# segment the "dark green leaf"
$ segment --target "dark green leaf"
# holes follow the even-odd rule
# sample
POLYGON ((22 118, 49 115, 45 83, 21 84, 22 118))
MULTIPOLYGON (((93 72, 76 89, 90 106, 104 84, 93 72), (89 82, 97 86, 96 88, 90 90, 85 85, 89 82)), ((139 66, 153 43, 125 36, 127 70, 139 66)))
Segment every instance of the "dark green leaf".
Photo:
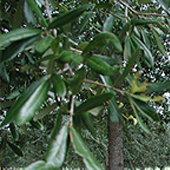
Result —
POLYGON ((131 24, 136 26, 137 25, 141 25, 154 24, 158 22, 155 20, 146 20, 136 19, 132 19, 131 22, 131 24))
POLYGON ((164 92, 169 90, 170 88, 170 81, 164 81, 166 82, 162 82, 150 84, 147 86, 147 91, 152 92, 164 92))
POLYGON ((51 43, 53 40, 51 36, 46 36, 48 37, 45 37, 38 42, 35 46, 35 50, 40 53, 43 53, 50 47, 51 43))
POLYGON ((131 57, 131 42, 130 37, 125 37, 125 43, 124 52, 123 56, 124 54, 124 59, 127 60, 131 57))
POLYGON ((24 50, 25 48, 36 40, 37 40, 38 36, 34 37, 33 37, 26 39, 14 42, 9 46, 7 47, 5 51, 2 52, 3 55, 2 56, 0 60, 1 63, 4 62, 12 60, 13 58, 17 56, 17 54, 18 54, 24 50))
POLYGON ((107 18, 103 26, 103 32, 112 32, 113 27, 113 23, 114 19, 112 15, 111 15, 108 17, 107 18))
POLYGON ((45 100, 46 98, 49 85, 49 80, 48 82, 49 77, 47 76, 44 77, 34 83, 25 91, 23 93, 16 101, 7 114, 7 115, 1 125, 4 125, 13 121, 14 121, 18 124, 23 124, 31 120, 33 117, 36 111, 38 111, 41 105, 45 100))
POLYGON ((17 131, 15 126, 14 123, 11 123, 9 127, 10 127, 10 130, 14 140, 17 141, 18 141, 19 137, 19 135, 18 131, 17 131))
POLYGON ((22 157, 23 155, 22 150, 17 146, 13 144, 8 141, 7 142, 8 146, 13 150, 13 152, 17 154, 17 155, 22 157))
POLYGON ((96 136, 96 133, 93 122, 89 113, 87 112, 83 114, 81 114, 81 116, 83 121, 88 130, 92 133, 93 136, 96 136))
POLYGON ((93 5, 88 4, 83 6, 82 6, 75 9, 71 11, 61 15, 56 19, 52 21, 49 25, 49 28, 52 28, 61 27, 71 22, 76 19, 82 14, 89 8, 93 5))
POLYGON ((126 22, 123 27, 119 35, 119 39, 122 43, 123 42, 126 36, 126 33, 130 30, 131 26, 132 25, 128 22, 126 22))
POLYGON ((37 23, 37 22, 36 18, 35 18, 30 6, 28 4, 26 0, 24 3, 24 9, 23 10, 25 18, 27 22, 28 23, 33 24, 33 25, 37 23))
POLYGON ((120 77, 115 81, 114 86, 118 84, 124 80, 125 78, 130 72, 133 67, 138 56, 139 50, 140 49, 136 49, 136 52, 135 50, 134 55, 133 53, 130 59, 129 59, 123 72, 121 75, 122 76, 118 76, 120 77))
POLYGON ((79 114, 85 112, 86 112, 96 107, 101 105, 105 102, 109 100, 113 97, 113 94, 111 93, 104 93, 102 94, 96 95, 88 99, 83 103, 78 106, 75 111, 75 113, 79 114))
POLYGON ((63 127, 60 131, 59 133, 55 138, 50 145, 50 146, 47 152, 45 157, 47 162, 47 166, 50 166, 54 168, 60 168, 64 162, 67 149, 68 130, 68 126, 66 125, 67 126, 63 126, 63 127))
POLYGON ((9 46, 12 42, 25 39, 36 36, 41 34, 41 30, 33 28, 20 28, 15 30, 14 30, 4 34, 0 35, 0 47, 7 46, 9 46))
POLYGON ((33 127, 37 129, 42 130, 44 129, 43 125, 38 121, 34 121, 32 118, 30 121, 30 123, 33 127))
POLYGON ((93 56, 85 58, 86 64, 90 67, 95 71, 101 74, 106 75, 114 75, 118 73, 119 73, 119 69, 120 67, 116 65, 112 67, 113 66, 111 66, 107 63, 99 58, 95 56, 93 56))
POLYGON ((107 3, 100 2, 100 3, 95 6, 95 8, 101 9, 100 8, 108 9, 112 8, 112 4, 107 2, 107 3))
POLYGON ((83 140, 76 130, 72 127, 70 129, 71 136, 71 140, 73 144, 73 146, 78 155, 80 155, 82 157, 87 169, 90 170, 104 170, 104 169, 97 161, 93 156, 88 148, 85 144, 83 140))
POLYGON ((34 0, 26 0, 29 5, 31 8, 37 15, 42 21, 44 26, 47 27, 48 27, 48 25, 45 18, 44 17, 41 11, 37 5, 34 0))
POLYGON ((54 91, 57 97, 58 96, 64 98, 66 94, 67 91, 65 83, 61 78, 60 75, 54 74, 52 74, 52 80, 54 91))
POLYGON ((7 72, 6 67, 4 63, 1 63, 0 66, 0 77, 5 83, 9 83, 10 79, 10 78, 7 72))
POLYGON ((122 47, 120 42, 116 35, 115 35, 112 33, 107 32, 104 32, 97 34, 92 41, 90 41, 88 45, 87 45, 83 51, 83 53, 92 52, 90 51, 97 49, 95 48, 100 48, 104 46, 109 44, 109 43, 113 45, 114 48, 120 52, 122 52, 122 47))

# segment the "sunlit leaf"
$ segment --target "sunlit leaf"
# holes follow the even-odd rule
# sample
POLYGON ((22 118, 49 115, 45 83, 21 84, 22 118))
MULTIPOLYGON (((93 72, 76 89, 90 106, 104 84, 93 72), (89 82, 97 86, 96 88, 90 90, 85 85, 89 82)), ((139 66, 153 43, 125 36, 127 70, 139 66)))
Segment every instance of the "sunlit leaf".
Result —
POLYGON ((114 18, 111 14, 109 17, 108 16, 103 26, 103 32, 112 32, 113 24, 114 18))
POLYGON ((48 170, 44 168, 44 167, 46 163, 46 162, 42 160, 38 160, 40 161, 37 161, 26 167, 25 170, 48 170))
POLYGON ((97 161, 93 156, 88 148, 85 144, 83 140, 76 130, 72 127, 70 128, 71 140, 71 141, 73 145, 73 147, 77 154, 82 157, 87 169, 88 170, 104 170, 104 169, 97 161))

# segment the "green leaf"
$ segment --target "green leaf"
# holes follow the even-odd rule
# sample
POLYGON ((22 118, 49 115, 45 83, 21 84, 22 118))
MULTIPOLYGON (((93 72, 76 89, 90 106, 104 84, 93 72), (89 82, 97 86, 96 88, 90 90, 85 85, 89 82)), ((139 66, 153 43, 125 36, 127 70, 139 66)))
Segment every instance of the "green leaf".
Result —
POLYGON ((112 33, 107 32, 103 32, 98 34, 97 34, 92 41, 90 41, 83 51, 83 53, 91 52, 92 51, 96 49, 96 48, 100 48, 104 46, 109 44, 109 43, 113 45, 114 48, 120 52, 122 52, 122 47, 120 42, 117 36, 112 33))
POLYGON ((31 125, 35 128, 39 130, 43 130, 44 128, 42 124, 38 121, 33 121, 35 120, 31 119, 30 122, 31 125))
MULTIPOLYGON (((116 93, 112 90, 107 88, 107 91, 112 93, 113 97, 110 99, 109 104, 109 108, 108 106, 109 112, 109 116, 111 121, 115 124, 117 124, 119 121, 120 112, 117 104, 115 94, 113 93, 116 93)), ((104 84, 107 85, 112 86, 112 83, 110 77, 106 76, 102 76, 102 75, 100 76, 104 84)))
POLYGON ((96 134, 96 133, 93 122, 89 113, 87 112, 81 115, 83 122, 88 130, 89 130, 95 138, 96 134))
POLYGON ((160 40, 158 35, 157 32, 154 27, 152 27, 152 31, 155 39, 156 41, 156 43, 160 52, 165 56, 167 56, 166 51, 165 53, 165 49, 163 45, 160 40))
POLYGON ((77 71, 73 78, 68 79, 67 82, 68 83, 73 94, 77 94, 79 91, 83 82, 84 78, 85 78, 86 70, 83 66, 82 68, 77 71))
POLYGON ((88 99, 83 103, 78 106, 75 111, 75 113, 81 114, 80 113, 86 112, 96 107, 101 105, 105 102, 109 100, 113 97, 113 94, 111 93, 105 93, 97 95, 96 95, 88 99))
POLYGON ((50 145, 50 146, 46 154, 45 158, 47 162, 47 165, 52 167, 55 168, 60 168, 64 162, 66 154, 67 148, 68 131, 68 126, 66 125, 67 126, 63 126, 63 127, 60 131, 59 133, 55 138, 50 145))
POLYGON ((125 43, 124 52, 123 56, 124 54, 124 59, 127 60, 131 57, 131 44, 130 40, 131 42, 130 37, 125 37, 125 43))
POLYGON ((168 81, 156 83, 150 84, 147 86, 147 91, 152 92, 164 92, 169 90, 170 88, 170 82, 168 79, 168 81))
POLYGON ((115 86, 123 81, 130 72, 134 65, 139 53, 139 49, 137 48, 136 50, 132 55, 130 59, 129 59, 123 72, 118 78, 115 82, 114 85, 115 86))
POLYGON ((170 5, 170 1, 168 0, 158 0, 159 3, 166 12, 170 15, 170 10, 169 12, 170 5))
POLYGON ((85 58, 86 64, 90 67, 95 71, 101 74, 106 75, 112 75, 112 76, 118 73, 119 73, 119 69, 120 67, 116 65, 112 67, 113 66, 111 66, 107 63, 96 56, 90 56, 92 57, 85 58))
POLYGON ((131 26, 132 25, 128 22, 126 22, 123 27, 119 35, 119 39, 122 43, 123 42, 126 36, 126 33, 130 30, 131 26))
POLYGON ((37 40, 38 36, 34 37, 33 37, 26 39, 22 40, 13 42, 10 46, 7 47, 5 51, 2 52, 3 55, 2 56, 0 60, 1 63, 12 60, 12 59, 16 57, 17 55, 18 54, 24 51, 25 48, 36 40, 37 40))
POLYGON ((54 28, 61 27, 71 22, 76 19, 82 14, 89 8, 93 5, 90 4, 89 4, 82 6, 75 9, 69 12, 65 13, 61 15, 56 19, 52 21, 49 25, 49 28, 54 28))
POLYGON ((135 25, 140 25, 141 27, 141 25, 154 24, 158 22, 155 20, 146 20, 136 19, 132 19, 131 22, 132 25, 137 26, 135 25))
POLYGON ((41 30, 40 29, 30 28, 21 28, 14 30, 4 34, 0 35, 0 47, 7 46, 9 46, 12 42, 25 39, 36 36, 41 34, 41 30))
POLYGON ((113 24, 114 18, 111 14, 109 17, 108 16, 103 26, 103 32, 112 32, 113 26, 114 22, 113 24))
MULTIPOLYGON (((26 167, 25 170, 48 170, 46 169, 44 168, 46 163, 46 162, 42 160, 38 160, 40 161, 37 161, 26 167)), ((47 169, 49 170, 51 169, 47 169)))
POLYGON ((103 9, 108 9, 112 8, 112 3, 107 3, 109 2, 105 3, 101 2, 99 3, 94 7, 98 9, 105 8, 103 9))
POLYGON ((66 94, 67 91, 65 83, 61 78, 60 75, 54 74, 52 74, 52 80, 54 91, 57 97, 58 96, 64 98, 66 94))
POLYGON ((78 155, 82 157, 87 169, 88 170, 104 170, 104 169, 97 161, 93 156, 88 148, 85 144, 83 140, 76 130, 72 127, 70 128, 71 140, 73 144, 73 147, 78 155))
POLYGON ((18 141, 19 137, 19 135, 18 131, 17 131, 15 126, 14 123, 11 123, 9 127, 14 140, 17 141, 18 141))
POLYGON ((6 67, 4 63, 0 63, 0 77, 5 83, 9 83, 10 79, 10 78, 7 72, 6 67))
POLYGON ((17 154, 17 155, 22 157, 23 155, 22 150, 17 146, 13 144, 8 141, 7 142, 8 146, 13 150, 13 152, 17 154))
POLYGON ((23 93, 16 101, 7 114, 4 121, 2 122, 1 126, 11 122, 14 121, 18 124, 23 124, 31 120, 33 117, 36 111, 38 111, 41 105, 45 100, 46 98, 49 85, 49 80, 48 82, 49 77, 48 76, 44 76, 44 77, 34 83, 25 91, 23 93))
POLYGON ((135 36, 133 36, 135 35, 131 36, 131 38, 135 43, 137 46, 138 47, 143 50, 146 58, 150 65, 153 67, 154 63, 154 60, 152 55, 150 51, 145 45, 142 41, 135 36))
POLYGON ((42 38, 35 46, 35 50, 40 53, 44 53, 50 46, 53 40, 51 36, 49 36, 42 38))
POLYGON ((37 5, 34 0, 26 0, 29 6, 31 7, 32 11, 34 11, 37 15, 42 21, 44 26, 47 27, 48 27, 48 25, 45 18, 44 17, 41 11, 37 5))

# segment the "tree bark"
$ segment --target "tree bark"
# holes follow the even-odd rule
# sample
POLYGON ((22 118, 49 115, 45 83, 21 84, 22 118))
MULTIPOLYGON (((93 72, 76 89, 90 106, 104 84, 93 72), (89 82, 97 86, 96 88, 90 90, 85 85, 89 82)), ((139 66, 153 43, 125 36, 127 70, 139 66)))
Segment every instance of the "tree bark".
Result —
POLYGON ((108 170, 124 170, 123 157, 123 141, 122 134, 123 136, 122 128, 122 124, 121 120, 118 121, 120 122, 115 125, 113 124, 109 118, 108 119, 108 137, 109 141, 108 152, 108 170))

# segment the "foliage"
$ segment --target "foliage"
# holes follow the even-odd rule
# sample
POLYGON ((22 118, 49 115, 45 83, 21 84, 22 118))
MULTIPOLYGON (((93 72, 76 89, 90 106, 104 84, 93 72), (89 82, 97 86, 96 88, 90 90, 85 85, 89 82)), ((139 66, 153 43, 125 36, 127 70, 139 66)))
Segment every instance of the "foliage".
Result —
POLYGON ((128 104, 132 111, 132 116, 127 113, 126 117, 130 116, 134 120, 140 125, 145 132, 150 133, 147 119, 152 120, 159 121, 159 116, 153 106, 155 102, 159 102, 163 100, 161 94, 169 90, 170 81, 166 80, 162 82, 156 79, 152 81, 142 80, 142 74, 141 70, 145 71, 148 68, 154 71, 155 61, 154 54, 162 54, 167 59, 167 54, 160 38, 160 34, 169 33, 169 2, 159 1, 157 2, 149 0, 143 4, 140 0, 127 3, 121 0, 105 2, 106 1, 82 1, 64 2, 46 1, 22 0, 18 1, 0 1, 3 8, 2 17, 0 43, 0 68, 2 105, 1 128, 2 133, 1 142, 1 150, 7 146, 11 148, 17 155, 23 156, 23 152, 20 148, 20 134, 18 129, 32 125, 38 129, 48 128, 50 132, 49 142, 50 143, 44 158, 33 163, 26 168, 26 170, 33 170, 37 168, 41 170, 50 169, 59 169, 64 163, 69 146, 71 145, 73 149, 82 159, 87 169, 105 169, 91 153, 80 134, 84 126, 92 133, 95 139, 95 130, 91 115, 95 116, 99 115, 101 109, 108 109, 111 120, 116 124, 122 116, 121 111, 126 109, 117 103, 117 94, 121 94, 123 99, 123 103, 128 104), (47 119, 51 113, 55 113, 51 119, 47 119), (10 131, 13 137, 13 142, 9 136, 10 131), (158 11, 155 13, 154 8, 156 7, 158 11))

